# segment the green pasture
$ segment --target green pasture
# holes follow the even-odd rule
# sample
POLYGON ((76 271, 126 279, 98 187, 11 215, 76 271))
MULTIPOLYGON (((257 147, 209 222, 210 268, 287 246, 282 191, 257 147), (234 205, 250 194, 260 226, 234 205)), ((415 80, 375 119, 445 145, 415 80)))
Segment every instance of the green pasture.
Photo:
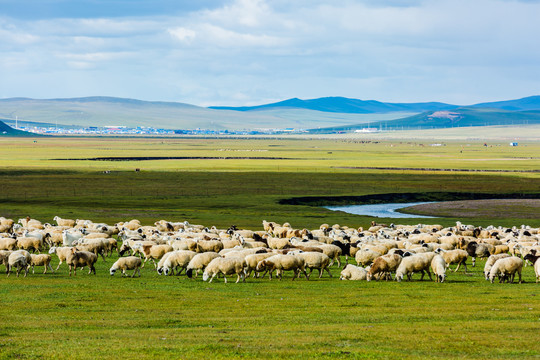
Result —
MULTIPOLYGON (((536 337, 540 328, 540 295, 531 266, 524 269, 524 284, 490 284, 482 278, 483 260, 468 273, 450 273, 447 282, 439 284, 427 280, 408 282, 338 282, 340 268, 332 267, 333 278, 291 281, 289 274, 282 282, 251 278, 244 284, 223 284, 222 279, 210 284, 180 276, 159 277, 148 264, 138 279, 107 275, 115 257, 97 263, 97 276, 81 272, 70 279, 64 266, 57 274, 29 274, 27 278, 6 277, 0 273, 0 359, 60 359, 175 358, 190 359, 221 358, 324 358, 423 359, 428 358, 507 359, 540 358, 536 337)), ((503 143, 483 146, 483 142, 448 142, 442 147, 406 140, 363 143, 356 140, 203 139, 181 138, 0 138, 0 216, 18 218, 28 216, 50 223, 55 215, 112 223, 138 218, 146 225, 160 219, 226 227, 232 225, 259 230, 263 219, 289 223, 298 228, 316 228, 323 223, 366 227, 373 218, 334 212, 316 206, 279 204, 280 199, 307 196, 354 196, 391 193, 453 192, 532 195, 540 193, 540 143, 524 143, 514 149, 503 143), (165 156, 170 157, 278 157, 290 160, 239 159, 132 161, 64 161, 51 159, 113 157, 165 156), (490 172, 400 170, 396 168, 479 169, 508 171, 490 172), (359 167, 383 167, 397 170, 368 170, 359 167)), ((423 219, 399 219, 397 223, 436 223, 452 226, 457 220, 478 225, 540 225, 540 218, 524 219, 510 211, 502 217, 472 217, 423 219)), ((395 222, 391 218, 376 221, 395 222)))

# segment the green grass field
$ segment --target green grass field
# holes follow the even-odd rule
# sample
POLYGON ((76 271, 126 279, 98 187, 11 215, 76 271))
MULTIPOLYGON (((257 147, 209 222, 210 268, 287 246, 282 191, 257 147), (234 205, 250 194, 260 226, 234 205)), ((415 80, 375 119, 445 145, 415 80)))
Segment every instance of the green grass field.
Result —
MULTIPOLYGON (((58 359, 175 358, 197 359, 212 358, 390 358, 423 359, 427 358, 516 359, 540 357, 537 339, 540 326, 540 295, 531 266, 524 269, 524 284, 491 284, 482 279, 483 261, 468 273, 451 273, 443 285, 428 281, 398 282, 338 282, 340 268, 332 267, 333 278, 290 281, 290 275, 281 282, 250 278, 245 284, 223 284, 222 279, 210 284, 180 276, 159 277, 148 264, 138 279, 110 277, 107 272, 115 258, 98 261, 96 277, 82 272, 70 279, 64 266, 57 274, 29 274, 27 278, 0 277, 1 318, 0 335, 0 359, 58 359)), ((0 215, 17 219, 28 215, 50 223, 55 215, 113 223, 137 218, 147 225, 162 219, 228 227, 232 225, 261 230, 261 220, 288 221, 297 228, 314 228, 324 223, 366 227, 373 218, 330 211, 316 206, 279 204, 280 199, 304 196, 343 196, 393 193, 448 192, 518 194, 525 196, 540 193, 540 144, 531 142, 512 149, 505 143, 484 147, 482 142, 449 142, 441 148, 407 141, 383 141, 374 143, 328 140, 129 138, 53 138, 25 139, 0 138, 0 215), (101 156, 268 157, 290 158, 286 160, 239 159, 132 161, 63 161, 58 158, 88 158, 101 156), (399 170, 403 168, 416 168, 505 170, 498 172, 399 170), (378 166, 396 170, 370 170, 361 168, 378 166)), ((466 211, 461 218, 438 218, 429 222, 452 226, 457 220, 478 225, 540 225, 539 217, 525 219, 510 213, 497 220, 467 216, 466 211)), ((426 223, 413 218, 398 223, 426 223)))

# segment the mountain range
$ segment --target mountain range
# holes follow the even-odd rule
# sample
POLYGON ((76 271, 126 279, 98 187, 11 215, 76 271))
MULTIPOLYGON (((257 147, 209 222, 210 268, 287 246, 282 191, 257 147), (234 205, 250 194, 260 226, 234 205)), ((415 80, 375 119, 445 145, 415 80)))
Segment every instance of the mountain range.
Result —
POLYGON ((146 127, 173 129, 249 130, 290 128, 310 130, 314 132, 329 132, 370 127, 389 129, 458 127, 467 126, 540 124, 540 96, 532 96, 521 99, 475 104, 465 106, 435 102, 407 103, 394 103, 338 97, 328 97, 306 100, 295 98, 273 103, 247 107, 232 107, 214 106, 207 108, 176 102, 146 101, 111 97, 93 97, 43 100, 24 98, 0 99, 0 119, 12 126, 17 120, 19 124, 68 127, 111 126, 146 127))

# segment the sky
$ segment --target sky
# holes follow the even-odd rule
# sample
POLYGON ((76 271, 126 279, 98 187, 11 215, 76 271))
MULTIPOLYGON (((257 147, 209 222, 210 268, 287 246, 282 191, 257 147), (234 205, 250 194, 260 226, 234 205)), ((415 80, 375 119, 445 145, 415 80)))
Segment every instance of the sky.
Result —
POLYGON ((0 98, 25 97, 45 99, 93 96, 110 96, 157 101, 174 101, 203 106, 220 105, 236 106, 261 104, 297 97, 303 99, 334 96, 391 102, 438 101, 461 105, 518 98, 540 94, 540 0, 253 0, 0 0, 0 98))

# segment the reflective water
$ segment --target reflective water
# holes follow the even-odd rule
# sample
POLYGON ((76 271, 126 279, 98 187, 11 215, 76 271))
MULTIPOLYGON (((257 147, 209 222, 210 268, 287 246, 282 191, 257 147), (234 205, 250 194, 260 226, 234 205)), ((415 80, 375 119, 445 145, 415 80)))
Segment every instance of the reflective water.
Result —
POLYGON ((382 204, 360 205, 332 206, 324 207, 330 210, 347 212, 351 214, 362 215, 385 218, 433 218, 435 217, 401 213, 395 211, 397 210, 411 206, 425 204, 430 202, 416 202, 414 203, 390 203, 382 204))

